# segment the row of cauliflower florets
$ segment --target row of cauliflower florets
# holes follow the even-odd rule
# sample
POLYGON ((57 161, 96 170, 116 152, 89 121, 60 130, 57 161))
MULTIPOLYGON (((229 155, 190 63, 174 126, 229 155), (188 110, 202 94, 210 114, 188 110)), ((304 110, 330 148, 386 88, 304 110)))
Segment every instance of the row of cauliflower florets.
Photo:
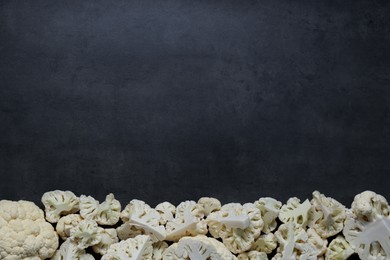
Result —
POLYGON ((371 191, 365 191, 355 196, 350 210, 334 199, 315 191, 311 200, 301 201, 297 198, 290 198, 286 204, 269 197, 261 198, 253 203, 230 203, 223 205, 215 198, 204 197, 196 201, 185 201, 176 206, 168 202, 160 203, 154 208, 140 200, 132 199, 123 210, 119 201, 110 193, 102 203, 89 196, 82 195, 78 198, 73 192, 56 190, 45 193, 41 198, 45 208, 45 215, 33 202, 0 200, 0 259, 43 259, 50 258, 56 260, 85 259, 96 259, 85 250, 90 248, 96 253, 102 255, 102 260, 150 260, 176 260, 180 259, 201 260, 259 260, 271 258, 275 260, 284 259, 346 259, 356 252, 363 259, 390 259, 390 229, 389 206, 384 197, 371 191), (59 248, 58 235, 63 242, 59 248), (55 229, 49 222, 55 225, 55 229))

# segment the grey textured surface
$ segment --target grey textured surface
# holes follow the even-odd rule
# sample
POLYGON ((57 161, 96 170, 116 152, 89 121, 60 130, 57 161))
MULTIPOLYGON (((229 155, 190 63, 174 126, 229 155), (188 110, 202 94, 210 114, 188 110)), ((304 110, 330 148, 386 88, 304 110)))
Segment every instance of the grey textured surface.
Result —
POLYGON ((40 200, 42 192, 55 189, 69 189, 78 194, 89 194, 101 200, 111 191, 124 203, 133 198, 143 199, 152 205, 165 200, 175 203, 204 196, 215 196, 226 202, 236 201, 241 202, 253 201, 262 196, 271 196, 284 201, 290 196, 309 197, 316 188, 350 206, 354 194, 369 188, 390 198, 388 176, 390 169, 390 1, 200 1, 178 0, 156 1, 3 1, 0 8, 0 198, 40 200))

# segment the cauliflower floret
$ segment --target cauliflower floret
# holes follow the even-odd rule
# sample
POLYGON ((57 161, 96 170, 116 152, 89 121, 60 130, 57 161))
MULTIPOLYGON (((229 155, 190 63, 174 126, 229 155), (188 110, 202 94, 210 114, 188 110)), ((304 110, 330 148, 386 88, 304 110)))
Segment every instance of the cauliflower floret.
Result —
POLYGON ((300 227, 305 228, 307 225, 309 217, 309 213, 311 209, 311 205, 309 201, 307 199, 301 204, 299 199, 295 197, 288 199, 287 204, 286 204, 281 207, 279 214, 279 219, 284 223, 290 222, 294 222, 296 228, 300 227))
POLYGON ((0 259, 8 260, 21 259, 41 259, 50 258, 55 252, 59 245, 57 233, 54 230, 53 226, 45 221, 44 214, 42 210, 32 202, 22 200, 18 201, 0 200, 0 259))
POLYGON ((70 235, 70 230, 74 227, 78 225, 83 219, 82 218, 79 214, 70 214, 60 218, 56 225, 56 230, 59 236, 64 240, 66 240, 70 235))
POLYGON ((168 202, 164 202, 159 204, 155 207, 156 211, 160 214, 160 224, 165 225, 168 221, 172 221, 174 217, 174 214, 176 210, 176 207, 172 204, 168 202))
POLYGON ((317 252, 317 256, 321 256, 325 254, 327 247, 328 241, 317 234, 317 233, 314 229, 310 228, 306 231, 308 238, 307 242, 314 246, 316 248, 317 252))
POLYGON ((76 244, 69 239, 67 239, 59 248, 51 259, 52 260, 90 260, 95 258, 91 255, 86 253, 85 250, 78 248, 76 244))
POLYGON ((85 219, 91 219, 95 220, 98 224, 103 225, 115 225, 119 220, 121 212, 121 205, 119 201, 115 199, 114 195, 111 193, 106 196, 105 201, 100 204, 97 200, 90 196, 80 195, 80 215, 85 219))
POLYGON ((255 241, 252 246, 251 248, 252 252, 253 250, 266 253, 266 254, 270 254, 277 246, 277 240, 274 234, 272 233, 267 233, 269 234, 264 234, 259 236, 255 241))
POLYGON ((167 235, 166 240, 171 241, 178 241, 181 237, 186 236, 194 236, 200 234, 207 234, 207 223, 203 219, 203 213, 195 201, 186 201, 181 203, 177 206, 176 211, 175 217, 172 221, 168 221, 166 225, 167 235))
POLYGON ((354 250, 358 253, 361 259, 390 259, 390 228, 389 207, 386 199, 382 196, 370 191, 366 191, 356 196, 352 204, 352 210, 348 210, 346 217, 343 233, 346 239, 354 250))
POLYGON ((150 235, 155 242, 164 240, 166 236, 166 231, 164 226, 160 224, 160 214, 154 209, 144 202, 139 200, 133 199, 135 200, 130 201, 126 208, 122 211, 121 216, 122 221, 126 222, 130 225, 134 226, 139 229, 143 229, 145 233, 150 235))
POLYGON ((315 229, 316 232, 323 238, 327 238, 335 235, 342 231, 343 227, 343 223, 345 219, 345 208, 342 204, 330 197, 326 197, 322 194, 317 191, 313 191, 313 197, 312 202, 313 206, 311 216, 313 216, 313 219, 309 221, 309 226, 315 229))
POLYGON ((41 199, 42 202, 45 207, 46 220, 51 223, 55 223, 59 220, 61 215, 66 215, 70 214, 75 213, 79 210, 79 200, 73 192, 69 191, 64 191, 57 190, 44 193, 41 199))
POLYGON ((259 209, 261 212, 262 218, 264 222, 264 225, 262 231, 267 234, 271 232, 276 229, 277 225, 276 219, 277 219, 282 204, 281 202, 269 197, 264 197, 266 198, 261 198, 257 201, 254 203, 255 207, 259 209))
POLYGON ((179 242, 172 245, 164 252, 163 257, 164 260, 178 259, 211 260, 233 260, 237 259, 222 243, 212 238, 201 235, 193 237, 184 237, 179 240, 179 242))
POLYGON ((116 228, 117 234, 120 240, 125 240, 129 238, 134 238, 139 235, 145 235, 145 231, 126 222, 127 223, 124 223, 120 226, 116 228))
POLYGON ((160 241, 153 244, 153 251, 152 260, 161 260, 163 256, 164 251, 168 248, 168 246, 167 242, 163 241, 160 241))
POLYGON ((151 237, 147 235, 139 235, 139 236, 122 241, 118 243, 113 244, 108 248, 107 252, 100 260, 148 260, 152 259, 153 250, 152 241, 151 237))
POLYGON ((80 206, 79 204, 80 210, 80 215, 81 215, 83 219, 94 219, 98 211, 99 203, 99 201, 90 196, 81 195, 80 198, 80 206))
POLYGON ((92 248, 94 252, 102 255, 106 254, 109 247, 110 246, 115 243, 118 243, 119 240, 117 234, 116 229, 111 228, 109 229, 103 229, 101 235, 101 239, 99 243, 95 245, 92 246, 92 248))
POLYGON ((348 243, 343 237, 339 235, 334 239, 331 241, 326 251, 325 255, 325 259, 328 260, 344 260, 349 258, 354 252, 354 251, 348 243))
POLYGON ((241 253, 237 256, 238 260, 268 260, 268 257, 266 253, 257 251, 248 251, 250 252, 241 253))
POLYGON ((221 238, 226 247, 233 253, 241 253, 250 249, 255 240, 259 236, 263 226, 260 210, 256 208, 253 204, 249 203, 242 205, 238 203, 229 203, 222 206, 221 210, 210 214, 206 220, 208 224, 210 233, 214 238, 221 238))
POLYGON ((95 220, 82 220, 77 226, 73 227, 70 231, 70 240, 76 244, 79 249, 84 249, 91 246, 98 244, 101 240, 101 235, 103 231, 103 228, 99 227, 98 226, 95 220))
POLYGON ((219 200, 215 198, 205 197, 203 197, 198 200, 198 204, 201 208, 205 217, 206 217, 212 212, 220 210, 221 206, 221 204, 219 200))

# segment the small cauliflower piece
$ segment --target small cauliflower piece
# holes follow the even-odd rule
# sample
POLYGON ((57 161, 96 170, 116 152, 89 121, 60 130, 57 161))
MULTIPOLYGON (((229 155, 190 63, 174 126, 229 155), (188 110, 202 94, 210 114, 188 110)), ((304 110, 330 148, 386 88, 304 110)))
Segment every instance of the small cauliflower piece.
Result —
POLYGON ((268 257, 266 253, 257 251, 248 251, 250 252, 241 253, 237 256, 238 260, 268 260, 268 257))
POLYGON ((207 234, 207 223, 203 219, 204 214, 197 203, 193 201, 186 201, 179 204, 176 209, 175 217, 172 221, 168 221, 166 225, 166 229, 167 233, 166 240, 171 241, 177 241, 181 238, 185 236, 194 236, 200 234, 207 234))
POLYGON ((84 249, 82 249, 78 248, 76 243, 72 242, 69 238, 66 241, 61 244, 60 248, 59 248, 51 259, 52 260, 87 260, 96 259, 91 255, 86 253, 84 249))
POLYGON ((109 247, 110 246, 115 243, 118 243, 119 241, 117 234, 116 229, 111 228, 109 229, 103 229, 101 235, 101 239, 99 243, 95 245, 92 246, 92 248, 94 252, 102 255, 106 254, 109 247))
POLYGON ((106 200, 99 205, 97 214, 95 218, 96 222, 100 225, 115 225, 119 220, 121 212, 121 205, 119 201, 115 199, 114 195, 111 193, 106 196, 106 200))
POLYGON ((172 204, 168 202, 164 202, 159 204, 155 207, 156 211, 160 214, 160 224, 165 225, 168 221, 172 221, 173 220, 176 209, 176 207, 172 204))
POLYGON ((199 235, 194 237, 184 237, 179 240, 179 242, 172 245, 164 252, 163 256, 163 260, 191 259, 196 260, 236 260, 237 258, 220 242, 212 238, 209 238, 203 235, 199 235))
POLYGON ((117 234, 119 239, 121 240, 125 240, 129 238, 134 238, 139 235, 145 235, 145 231, 126 222, 127 223, 124 223, 120 226, 116 228, 117 234))
POLYGON ((309 213, 311 209, 311 204, 307 198, 301 205, 299 198, 293 197, 288 200, 286 204, 281 207, 279 214, 279 219, 284 223, 290 222, 294 222, 296 228, 300 227, 304 228, 307 226, 309 217, 309 213))
POLYGON ((262 231, 267 234, 271 232, 276 229, 277 225, 277 221, 276 220, 279 214, 280 209, 282 205, 282 203, 281 202, 269 197, 264 197, 266 198, 261 198, 257 201, 254 203, 255 207, 259 209, 261 212, 262 218, 264 222, 263 228, 262 231))
POLYGON ((314 229, 310 228, 306 231, 308 238, 307 242, 309 243, 315 247, 317 251, 317 257, 324 255, 326 251, 328 242, 326 239, 321 237, 314 229))
POLYGON ((82 218, 79 214, 70 214, 60 218, 56 225, 56 230, 58 235, 64 240, 66 240, 70 235, 70 230, 74 227, 78 225, 83 219, 82 218))
POLYGON ((160 241, 153 244, 153 249, 152 260, 161 260, 163 258, 163 254, 165 250, 169 247, 166 241, 160 241))
POLYGON ((325 255, 325 259, 328 260, 345 260, 349 258, 353 253, 354 255, 354 251, 349 244, 345 239, 345 238, 339 235, 334 239, 331 241, 326 251, 325 255))
POLYGON ((152 259, 153 250, 152 241, 151 237, 147 235, 139 235, 139 236, 122 241, 118 243, 113 244, 108 248, 107 252, 100 260, 148 260, 152 259))
POLYGON ((56 190, 44 193, 41 199, 41 201, 45 207, 46 220, 52 223, 56 223, 60 218, 60 216, 75 213, 79 210, 79 200, 73 192, 67 191, 56 190))
POLYGON ((205 197, 203 197, 198 200, 198 204, 203 212, 204 216, 207 217, 210 213, 220 210, 221 206, 221 204, 219 200, 215 198, 205 197))
POLYGON ((264 234, 259 236, 255 241, 252 246, 251 248, 252 252, 253 250, 266 253, 267 254, 273 253, 271 252, 276 249, 277 245, 277 240, 274 234, 272 233, 267 233, 269 234, 264 234))
POLYGON ((18 201, 0 200, 0 259, 8 260, 25 259, 43 259, 50 258, 55 252, 59 245, 58 236, 51 224, 45 221, 44 214, 42 210, 32 202, 22 200, 18 201))
POLYGON ((382 196, 371 191, 365 191, 355 196, 354 200, 352 204, 351 210, 347 210, 346 219, 344 225, 343 233, 346 239, 351 246, 359 255, 360 259, 376 259, 380 260, 385 259, 390 259, 390 229, 389 206, 385 198, 382 196))
POLYGON ((99 205, 99 201, 95 199, 91 196, 81 195, 80 198, 80 215, 81 215, 83 219, 95 219, 95 217, 97 214, 99 205))
POLYGON ((130 201, 126 208, 122 211, 121 216, 122 221, 136 227, 136 228, 144 230, 145 234, 149 234, 155 242, 164 240, 166 236, 166 231, 164 226, 160 224, 160 214, 154 209, 144 202, 143 201, 134 199, 134 200, 130 201))
POLYGON ((254 243, 255 239, 259 236, 263 226, 263 223, 260 210, 251 203, 249 203, 242 205, 238 203, 229 203, 221 207, 220 211, 214 212, 209 215, 206 220, 209 227, 209 231, 212 236, 216 238, 222 238, 222 240, 225 245, 231 252, 236 254, 244 252, 250 249, 254 243))
POLYGON ((345 207, 340 203, 333 198, 327 197, 317 191, 313 191, 313 197, 312 201, 313 209, 312 216, 314 216, 313 220, 309 221, 309 226, 315 229, 316 232, 323 238, 327 238, 335 235, 339 233, 343 230, 343 224, 346 216, 345 211, 345 207))
POLYGON ((102 237, 101 236, 103 229, 97 225, 96 221, 92 220, 82 220, 77 226, 73 227, 70 231, 70 240, 76 244, 79 249, 84 249, 97 244, 101 241, 102 237))

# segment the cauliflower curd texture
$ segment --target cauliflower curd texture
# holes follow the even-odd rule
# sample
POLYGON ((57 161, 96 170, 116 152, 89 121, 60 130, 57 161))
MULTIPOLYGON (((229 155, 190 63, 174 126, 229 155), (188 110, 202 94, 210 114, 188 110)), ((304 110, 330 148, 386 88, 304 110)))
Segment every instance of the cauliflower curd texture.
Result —
POLYGON ((203 197, 196 201, 191 200, 185 201, 176 206, 168 202, 163 202, 153 207, 138 199, 131 199, 124 207, 111 193, 107 195, 105 201, 101 202, 88 195, 77 195, 70 191, 55 190, 44 193, 41 200, 44 206, 44 211, 32 202, 22 200, 18 201, 0 200, 0 260, 37 260, 42 259, 65 260, 89 260, 93 259, 114 260, 296 260, 344 260, 353 256, 366 260, 390 260, 390 208, 386 199, 382 196, 371 191, 365 191, 356 195, 349 209, 336 200, 315 190, 310 198, 301 199, 294 197, 289 199, 284 203, 269 197, 263 197, 253 202, 243 204, 237 203, 222 204, 217 198, 203 197))

